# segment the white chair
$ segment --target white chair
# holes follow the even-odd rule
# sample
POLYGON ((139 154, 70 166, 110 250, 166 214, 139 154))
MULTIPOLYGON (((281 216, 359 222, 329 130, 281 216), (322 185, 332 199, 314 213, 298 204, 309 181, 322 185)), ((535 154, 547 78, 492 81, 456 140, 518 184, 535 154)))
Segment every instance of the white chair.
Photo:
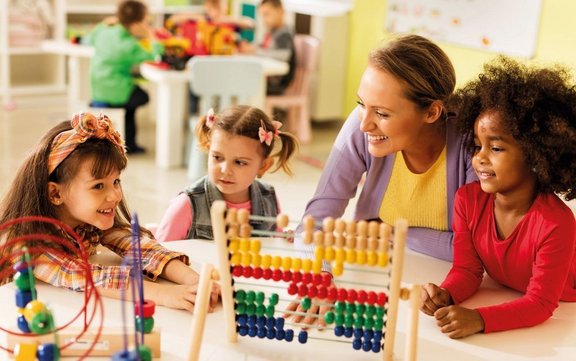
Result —
MULTIPOLYGON (((191 59, 187 66, 192 75, 190 85, 192 92, 200 97, 198 106, 199 116, 205 115, 211 107, 216 113, 232 105, 245 104, 262 107, 262 103, 265 84, 264 74, 262 64, 256 60, 242 57, 210 56, 198 56, 191 59)), ((188 178, 193 181, 198 179, 206 174, 207 164, 207 154, 199 148, 194 132, 198 120, 198 116, 193 116, 190 121, 191 143, 188 164, 188 178)))

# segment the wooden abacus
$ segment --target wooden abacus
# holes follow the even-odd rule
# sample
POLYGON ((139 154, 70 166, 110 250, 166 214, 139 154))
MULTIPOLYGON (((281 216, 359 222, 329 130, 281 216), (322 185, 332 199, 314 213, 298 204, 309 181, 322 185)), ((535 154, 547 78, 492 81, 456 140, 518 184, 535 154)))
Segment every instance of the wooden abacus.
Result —
MULTIPOLYGON (((355 337, 351 347, 356 350, 379 352, 383 349, 383 360, 392 361, 398 313, 399 299, 410 299, 410 313, 404 359, 412 361, 416 359, 416 348, 420 286, 412 285, 408 288, 401 288, 401 281, 404 252, 408 226, 406 221, 400 219, 393 228, 387 225, 375 222, 346 222, 342 220, 325 219, 321 224, 322 230, 313 230, 319 226, 310 216, 304 219, 303 241, 307 244, 315 243, 314 259, 298 257, 284 257, 260 252, 268 247, 259 240, 251 238, 253 231, 248 221, 253 218, 247 212, 226 209, 225 202, 214 202, 211 211, 212 225, 219 258, 218 274, 212 273, 220 282, 228 342, 237 342, 237 335, 291 341, 295 338, 293 328, 315 328, 308 325, 291 323, 281 317, 273 317, 278 313, 305 315, 299 312, 277 309, 279 301, 292 302, 297 295, 304 311, 313 305, 333 307, 323 317, 336 337, 355 337), (390 281, 376 284, 347 280, 342 276, 354 272, 367 272, 387 276, 390 281), (249 286, 267 289, 273 287, 286 291, 289 297, 282 299, 274 292, 267 297, 265 292, 242 289, 238 286, 249 286), (354 284, 367 288, 359 290, 336 286, 332 283, 339 284, 354 284), (326 262, 330 264, 333 276, 323 271, 326 262), (240 278, 263 281, 262 285, 246 282, 240 278), (375 292, 376 288, 383 288, 388 292, 375 292), (271 283, 285 283, 281 287, 271 283)), ((348 342, 340 339, 315 336, 309 337, 307 330, 300 330, 297 338, 300 343, 306 343, 308 339, 348 342)), ((284 228, 288 220, 287 216, 278 216, 278 228, 284 228)), ((258 231, 259 235, 283 237, 284 233, 258 231)), ((194 342, 199 347, 199 340, 194 342)))

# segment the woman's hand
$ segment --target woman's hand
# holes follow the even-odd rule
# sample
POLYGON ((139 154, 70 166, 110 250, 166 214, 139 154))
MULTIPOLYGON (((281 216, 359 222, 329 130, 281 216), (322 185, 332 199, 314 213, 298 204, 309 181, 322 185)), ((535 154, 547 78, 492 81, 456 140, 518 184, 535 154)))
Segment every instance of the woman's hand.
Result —
POLYGON ((453 303, 450 295, 448 291, 432 283, 429 283, 423 286, 421 294, 421 311, 430 316, 433 316, 438 309, 451 305, 453 303))
POLYGON ((456 339, 461 338, 483 331, 485 327, 483 319, 477 310, 468 309, 460 306, 448 306, 439 309, 434 314, 435 319, 436 317, 438 327, 441 329, 441 332, 446 334, 451 338, 456 339))

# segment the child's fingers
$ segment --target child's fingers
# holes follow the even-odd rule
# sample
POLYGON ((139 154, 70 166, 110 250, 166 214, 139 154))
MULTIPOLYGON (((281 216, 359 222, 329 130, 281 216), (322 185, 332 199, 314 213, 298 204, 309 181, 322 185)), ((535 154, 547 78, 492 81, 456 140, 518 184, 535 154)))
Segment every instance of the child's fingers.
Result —
POLYGON ((447 334, 447 333, 451 333, 457 330, 456 323, 454 322, 447 322, 440 328, 441 332, 447 334))
POLYGON ((437 309, 436 307, 432 307, 429 302, 428 302, 421 304, 420 310, 424 313, 429 316, 434 316, 434 314, 437 309))
POLYGON ((329 311, 330 311, 331 307, 327 306, 321 306, 319 310, 319 316, 317 324, 318 324, 319 328, 319 330, 322 330, 327 327, 326 323, 324 319, 324 315, 329 311))
MULTIPOLYGON (((301 323, 304 318, 304 316, 300 315, 292 315, 292 319, 294 323, 301 323)), ((302 306, 298 305, 295 311, 295 312, 304 313, 306 312, 300 307, 302 306)))
MULTIPOLYGON (((305 312, 309 315, 303 319, 302 323, 306 324, 307 325, 313 325, 317 319, 318 317, 319 306, 315 305, 312 305, 308 311, 305 312)), ((305 326, 304 329, 308 329, 305 326)))
POLYGON ((296 311, 297 308, 299 304, 298 302, 292 302, 286 307, 285 311, 289 311, 283 314, 283 318, 290 318, 292 315, 291 311, 292 312, 296 311))
POLYGON ((450 307, 444 307, 437 309, 434 313, 434 317, 438 320, 439 320, 447 316, 450 311, 450 307))

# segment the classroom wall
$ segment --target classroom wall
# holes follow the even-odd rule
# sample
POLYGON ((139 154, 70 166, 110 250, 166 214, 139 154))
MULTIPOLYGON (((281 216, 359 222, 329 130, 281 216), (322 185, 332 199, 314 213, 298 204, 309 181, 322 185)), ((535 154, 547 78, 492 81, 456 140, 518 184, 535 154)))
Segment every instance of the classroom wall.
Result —
MULTIPOLYGON (((348 66, 345 101, 343 108, 345 118, 355 105, 358 83, 366 65, 369 52, 385 39, 392 35, 384 31, 387 0, 355 0, 354 7, 349 16, 350 25, 349 42, 348 66)), ((542 12, 536 54, 533 60, 539 64, 563 63, 576 71, 576 26, 574 26, 574 14, 576 14, 576 0, 542 0, 542 12)), ((481 70, 484 63, 496 56, 496 54, 478 50, 460 47, 438 42, 451 59, 455 67, 458 85, 462 85, 477 75, 481 70)))

